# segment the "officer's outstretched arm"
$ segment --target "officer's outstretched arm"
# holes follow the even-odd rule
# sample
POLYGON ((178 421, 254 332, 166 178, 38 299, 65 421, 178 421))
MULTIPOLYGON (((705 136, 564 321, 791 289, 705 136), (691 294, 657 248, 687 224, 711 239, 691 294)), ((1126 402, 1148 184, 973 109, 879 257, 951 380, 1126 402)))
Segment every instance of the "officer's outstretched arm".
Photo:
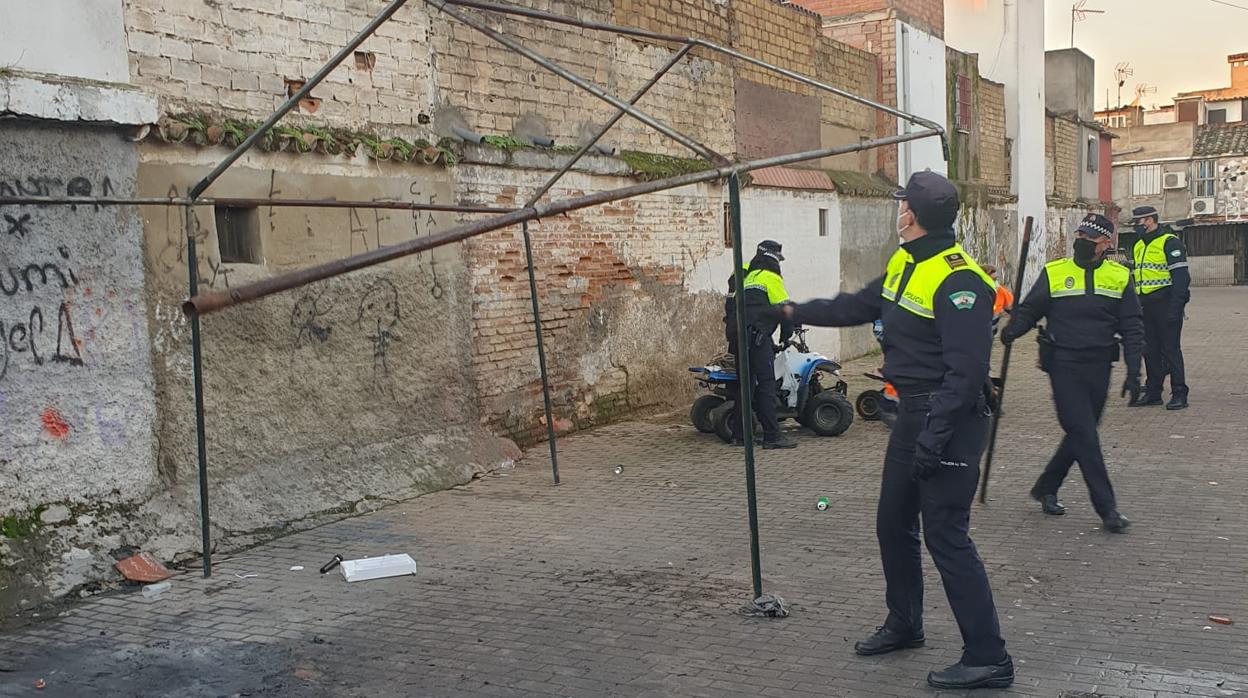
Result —
POLYGON ((843 293, 832 299, 817 299, 792 306, 792 320, 795 324, 836 327, 861 325, 873 322, 881 316, 882 292, 884 277, 880 277, 870 283, 863 289, 855 293, 843 293))
POLYGON ((934 300, 935 324, 940 336, 945 373, 940 387, 930 403, 928 425, 918 438, 918 443, 936 454, 942 454, 958 419, 972 410, 981 397, 988 378, 992 339, 991 323, 994 299, 993 292, 978 275, 969 271, 958 271, 948 277, 937 292, 934 300))
POLYGON ((1040 275, 1022 303, 1016 305, 1012 311, 1010 323, 1002 332, 1002 340, 1008 343, 1028 333, 1042 318, 1046 317, 1051 306, 1050 286, 1047 271, 1042 269, 1040 275))
POLYGON ((1145 346, 1145 334, 1142 310, 1141 306, 1132 284, 1128 284, 1119 303, 1119 312, 1117 332, 1120 336, 1124 359, 1127 367, 1129 376, 1139 376, 1142 356, 1145 346))

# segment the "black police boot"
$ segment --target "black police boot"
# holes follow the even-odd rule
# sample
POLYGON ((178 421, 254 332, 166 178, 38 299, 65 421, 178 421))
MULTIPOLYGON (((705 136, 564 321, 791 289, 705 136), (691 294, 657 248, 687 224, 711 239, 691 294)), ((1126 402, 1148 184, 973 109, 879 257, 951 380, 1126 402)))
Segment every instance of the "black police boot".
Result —
POLYGON ((1060 516, 1066 514, 1066 508, 1058 500, 1056 495, 1045 495, 1041 498, 1042 510, 1044 514, 1054 516, 1060 516))
POLYGON ((1106 530, 1112 533, 1120 534, 1125 533, 1128 528, 1132 525, 1130 520, 1116 511, 1112 512, 1103 519, 1104 526, 1106 530))
POLYGON ((1131 407, 1144 407, 1162 405, 1164 401, 1163 400, 1160 392, 1150 392, 1141 393, 1139 398, 1130 404, 1131 407))
POLYGON ((1170 411, 1174 411, 1186 409, 1188 406, 1188 396, 1186 391, 1176 391, 1172 396, 1171 400, 1166 404, 1165 409, 1170 411))
POLYGON ((930 672, 927 678, 929 684, 934 687, 943 689, 964 690, 984 688, 1009 688, 1014 681, 1014 669, 1012 660, 1008 655, 1000 664, 982 666, 969 666, 960 662, 943 670, 930 672))
POLYGON ((921 629, 911 633, 901 633, 881 626, 870 637, 855 644, 855 652, 861 656, 870 656, 888 653, 899 650, 922 647, 925 643, 925 636, 921 629))
POLYGON ((767 450, 778 449, 790 449, 798 447, 797 441, 781 435, 772 440, 764 440, 762 447, 767 450))

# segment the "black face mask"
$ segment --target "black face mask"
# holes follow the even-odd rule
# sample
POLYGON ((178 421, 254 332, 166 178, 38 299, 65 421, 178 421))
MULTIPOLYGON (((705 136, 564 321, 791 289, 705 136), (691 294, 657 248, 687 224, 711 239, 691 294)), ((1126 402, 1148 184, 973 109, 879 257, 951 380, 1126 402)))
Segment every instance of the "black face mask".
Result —
POLYGON ((1074 259, 1077 263, 1086 265, 1095 261, 1098 257, 1097 250, 1097 243, 1091 240, 1081 238, 1077 238, 1073 244, 1074 259))
POLYGON ((1134 226, 1134 232, 1139 235, 1143 235, 1147 233, 1147 228, 1142 224, 1138 224, 1134 226))

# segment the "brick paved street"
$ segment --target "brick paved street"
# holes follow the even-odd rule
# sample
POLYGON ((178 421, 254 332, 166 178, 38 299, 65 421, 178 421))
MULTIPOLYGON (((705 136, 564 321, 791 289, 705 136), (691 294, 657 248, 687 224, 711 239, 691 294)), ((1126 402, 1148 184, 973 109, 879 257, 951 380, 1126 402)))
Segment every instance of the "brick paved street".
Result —
MULTIPOLYGON (((91 599, 49 622, 8 634, 0 651, 0 696, 33 695, 36 678, 48 682, 39 695, 467 696, 472 695, 660 696, 937 695, 923 683, 927 670, 955 661, 961 643, 927 555, 928 648, 875 659, 856 658, 851 644, 883 620, 883 600, 873 522, 885 428, 858 421, 843 438, 822 439, 803 432, 797 451, 759 453, 759 489, 765 587, 789 600, 794 614, 785 620, 750 620, 735 613, 749 596, 748 541, 741 456, 675 415, 600 429, 561 441, 562 487, 552 487, 543 449, 534 450, 518 468, 460 488, 285 538, 220 562, 211 581, 190 573, 175 577, 173 590, 149 605, 136 592, 91 599), (418 576, 347 585, 338 573, 322 576, 315 570, 334 553, 354 557, 408 551, 421 565, 418 576), (834 499, 827 513, 814 508, 821 494, 834 499)), ((1058 441, 1048 386, 1034 366, 1034 341, 1020 341, 989 503, 974 510, 975 538, 986 561, 1019 677, 1012 693, 1043 696, 1087 692, 1110 696, 1226 696, 1248 694, 1248 522, 1244 416, 1247 406, 1248 289, 1196 289, 1185 339, 1194 404, 1189 411, 1129 410, 1114 396, 1101 433, 1123 510, 1137 522, 1128 536, 1112 537, 1100 530, 1077 475, 1063 491, 1070 512, 1062 519, 1044 518, 1025 493, 1058 441), (1231 615, 1234 626, 1208 622, 1210 613, 1231 615)), ((847 368, 852 396, 870 384, 859 376, 871 360, 847 368)))

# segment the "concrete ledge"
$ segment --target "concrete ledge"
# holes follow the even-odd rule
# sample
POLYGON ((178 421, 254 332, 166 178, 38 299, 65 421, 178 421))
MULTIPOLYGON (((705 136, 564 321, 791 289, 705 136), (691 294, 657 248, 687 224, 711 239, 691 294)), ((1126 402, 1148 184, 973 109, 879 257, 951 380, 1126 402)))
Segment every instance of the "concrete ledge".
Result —
POLYGON ((158 117, 157 99, 132 87, 106 83, 98 83, 23 73, 0 74, 0 114, 59 121, 74 121, 128 125, 142 125, 154 123, 158 117))

